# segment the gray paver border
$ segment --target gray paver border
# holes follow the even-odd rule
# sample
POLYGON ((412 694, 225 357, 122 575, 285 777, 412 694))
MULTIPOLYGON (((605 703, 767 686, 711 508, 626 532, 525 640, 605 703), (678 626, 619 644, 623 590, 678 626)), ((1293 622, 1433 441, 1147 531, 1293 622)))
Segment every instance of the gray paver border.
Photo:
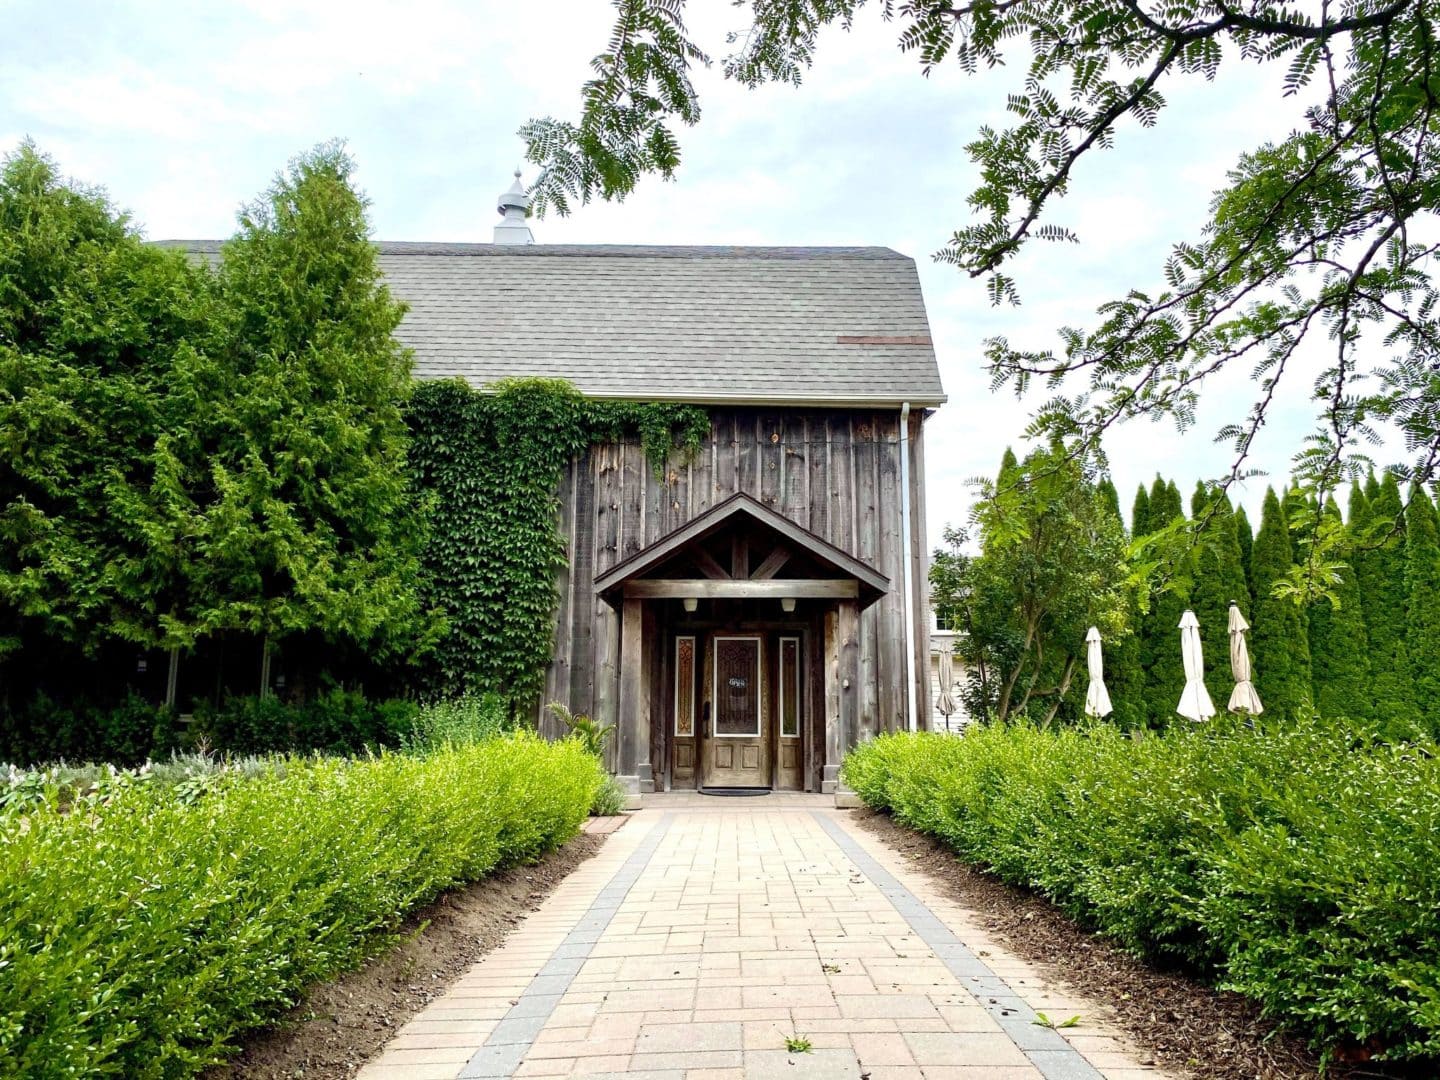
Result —
POLYGON ((834 816, 811 810, 812 815, 848 859, 875 884, 920 939, 930 948, 960 983, 986 1009, 1046 1080, 1103 1080, 1103 1075, 1055 1030, 1037 1023, 1037 1015, 1023 999, 902 883, 867 853, 834 816))
POLYGON ((459 1074, 459 1080, 473 1080, 512 1077, 610 922, 654 855, 673 820, 673 813, 664 813, 603 888, 573 928, 459 1074))

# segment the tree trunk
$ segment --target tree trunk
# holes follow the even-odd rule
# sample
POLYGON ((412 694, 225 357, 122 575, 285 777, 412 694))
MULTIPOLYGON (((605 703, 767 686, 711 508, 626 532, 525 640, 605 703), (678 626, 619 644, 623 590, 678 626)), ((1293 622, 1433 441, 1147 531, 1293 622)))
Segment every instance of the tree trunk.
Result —
POLYGON ((271 660, 270 641, 267 633, 263 638, 259 696, 263 699, 270 696, 270 678, 271 660))
POLYGON ((1058 709, 1069 689, 1072 682, 1077 660, 1076 655, 1071 655, 1068 660, 1060 683, 1056 690, 1055 699, 1045 719, 1045 726, 1050 726, 1053 722, 1058 709))
POLYGON ((179 657, 179 648, 172 646, 169 651, 169 664, 168 668, 165 698, 165 707, 171 711, 175 710, 178 685, 179 657))

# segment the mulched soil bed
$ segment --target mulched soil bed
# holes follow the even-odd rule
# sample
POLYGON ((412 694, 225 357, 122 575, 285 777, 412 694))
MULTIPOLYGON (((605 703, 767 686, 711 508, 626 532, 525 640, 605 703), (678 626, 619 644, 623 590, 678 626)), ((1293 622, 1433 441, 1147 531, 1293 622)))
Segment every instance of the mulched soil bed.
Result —
MULTIPOLYGON (((1150 1056, 1143 1059, 1174 1074, 1209 1080, 1314 1080, 1320 1068, 1318 1056, 1262 1018, 1256 1005, 1237 995, 1204 987, 1182 973, 1157 969, 1081 927, 1036 893, 1005 884, 959 861, 940 842, 895 823, 889 816, 864 809, 855 811, 853 820, 885 841, 942 886, 952 899, 981 915, 985 929, 1026 961, 1044 966, 1057 982, 1112 1008, 1120 1027, 1150 1056)), ((1420 1077, 1420 1072, 1384 1071, 1378 1064, 1330 1067, 1325 1075, 1333 1080, 1420 1077)))
POLYGON ((410 919, 395 933, 400 942, 359 970, 312 988, 305 1000, 278 1023, 246 1039, 241 1053, 230 1064, 208 1071, 206 1080, 279 1080, 302 1076, 308 1080, 349 1078, 389 1040, 404 1023, 442 993, 476 961, 497 946, 569 873, 599 850, 605 840, 598 830, 585 832, 533 865, 513 867, 469 887, 449 892, 410 919))

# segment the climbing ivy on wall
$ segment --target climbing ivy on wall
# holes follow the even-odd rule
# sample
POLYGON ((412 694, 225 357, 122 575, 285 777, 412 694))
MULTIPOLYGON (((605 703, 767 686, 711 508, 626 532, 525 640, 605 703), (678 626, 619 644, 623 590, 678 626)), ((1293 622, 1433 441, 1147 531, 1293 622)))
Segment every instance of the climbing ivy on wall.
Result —
POLYGON ((424 555, 422 593, 427 606, 445 614, 446 628, 430 655, 422 689, 434 695, 479 691, 499 692, 518 704, 538 694, 553 647, 557 576, 566 564, 566 538, 559 532, 557 492, 562 472, 575 455, 594 444, 638 434, 650 464, 660 473, 673 453, 695 453, 711 429, 707 411, 696 406, 587 399, 565 380, 529 378, 500 381, 479 392, 460 380, 418 384, 408 406, 411 468, 427 503, 430 531, 424 555))

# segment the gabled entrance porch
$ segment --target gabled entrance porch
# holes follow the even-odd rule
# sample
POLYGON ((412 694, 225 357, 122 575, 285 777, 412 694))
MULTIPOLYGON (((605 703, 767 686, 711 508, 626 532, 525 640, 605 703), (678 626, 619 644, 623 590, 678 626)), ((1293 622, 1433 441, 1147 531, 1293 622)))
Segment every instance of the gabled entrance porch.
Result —
POLYGON ((859 612, 889 591, 890 581, 873 569, 747 495, 736 494, 598 577, 594 589, 621 615, 618 773, 633 791, 754 788, 833 792, 842 753, 856 738, 859 612))

